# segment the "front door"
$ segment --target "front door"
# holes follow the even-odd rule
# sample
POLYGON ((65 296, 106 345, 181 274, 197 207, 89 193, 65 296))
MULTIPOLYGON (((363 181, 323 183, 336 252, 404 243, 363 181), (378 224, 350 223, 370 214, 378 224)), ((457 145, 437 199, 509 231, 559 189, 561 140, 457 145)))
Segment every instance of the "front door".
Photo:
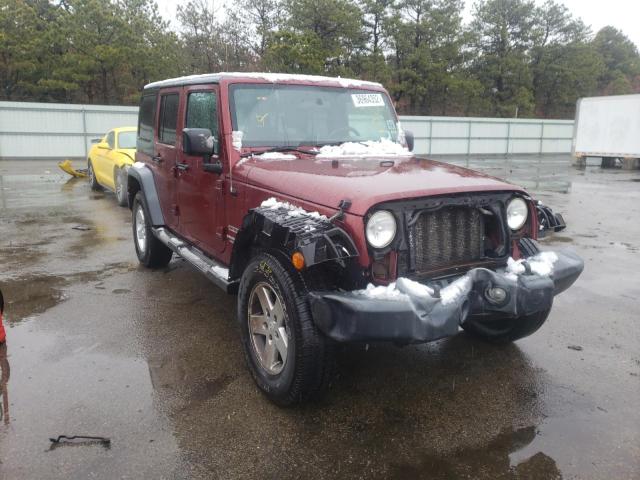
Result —
MULTIPOLYGON (((225 244, 222 234, 222 228, 224 224, 223 193, 223 176, 203 170, 204 159, 200 156, 189 156, 180 151, 178 156, 181 167, 178 171, 178 201, 180 212, 180 233, 207 253, 214 256, 222 252, 225 244)), ((202 85, 185 88, 184 97, 186 104, 184 128, 208 128, 215 138, 215 155, 210 161, 216 161, 225 157, 220 149, 223 142, 220 141, 218 89, 218 85, 202 85)))
POLYGON ((174 230, 179 230, 178 219, 179 212, 177 198, 175 167, 177 159, 177 148, 178 114, 180 106, 180 88, 164 91, 160 94, 159 99, 154 154, 149 165, 153 171, 157 191, 166 224, 174 230))

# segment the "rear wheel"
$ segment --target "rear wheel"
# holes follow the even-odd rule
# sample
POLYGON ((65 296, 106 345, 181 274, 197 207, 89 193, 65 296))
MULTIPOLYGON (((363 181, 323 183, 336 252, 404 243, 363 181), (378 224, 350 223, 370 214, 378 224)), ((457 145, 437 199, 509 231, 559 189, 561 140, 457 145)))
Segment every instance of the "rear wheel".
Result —
POLYGON ((114 171, 114 178, 115 192, 118 205, 124 207, 128 205, 127 192, 127 173, 125 169, 117 168, 114 171))
POLYGON ((95 191, 101 191, 102 189, 96 178, 94 169, 91 160, 89 160, 87 173, 89 180, 90 188, 95 191))
POLYGON ((238 300, 238 317, 246 360, 252 375, 258 386, 271 400, 283 407, 320 396, 331 379, 334 361, 331 341, 322 335, 313 322, 307 297, 307 290, 300 274, 270 254, 259 254, 247 267, 241 279, 238 300))
POLYGON ((151 229, 150 217, 148 213, 148 209, 142 192, 138 192, 134 199, 132 211, 132 221, 134 242, 137 256, 140 262, 148 268, 158 268, 166 266, 172 258, 172 252, 169 248, 156 238, 151 229))

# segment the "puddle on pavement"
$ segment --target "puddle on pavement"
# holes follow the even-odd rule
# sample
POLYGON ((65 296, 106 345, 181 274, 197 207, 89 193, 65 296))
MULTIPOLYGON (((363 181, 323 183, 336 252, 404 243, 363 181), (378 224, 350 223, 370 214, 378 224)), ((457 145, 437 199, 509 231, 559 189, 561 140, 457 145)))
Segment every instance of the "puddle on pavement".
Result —
POLYGON ((103 269, 91 272, 84 272, 62 276, 38 275, 32 275, 4 280, 0 284, 5 300, 5 321, 9 324, 14 324, 47 311, 67 298, 64 292, 65 287, 75 282, 90 282, 98 280, 109 274, 118 272, 129 271, 136 268, 133 264, 126 263, 107 264, 103 269))
POLYGON ((388 478, 399 479, 411 478, 416 479, 435 479, 472 478, 503 479, 519 479, 524 478, 549 480, 562 478, 561 473, 553 459, 542 452, 538 452, 516 464, 512 460, 512 456, 532 443, 537 435, 536 427, 530 426, 502 433, 486 445, 475 448, 461 449, 449 455, 432 455, 425 457, 420 464, 412 465, 391 465, 388 478))

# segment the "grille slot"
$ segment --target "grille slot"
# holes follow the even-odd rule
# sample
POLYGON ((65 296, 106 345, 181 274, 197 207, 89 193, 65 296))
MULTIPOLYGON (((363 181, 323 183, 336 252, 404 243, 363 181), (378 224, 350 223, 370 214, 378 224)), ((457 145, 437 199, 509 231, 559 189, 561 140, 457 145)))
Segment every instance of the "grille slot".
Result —
POLYGON ((453 206, 441 208, 435 211, 423 211, 414 225, 413 253, 415 269, 419 272, 431 271, 474 261, 481 259, 484 255, 484 222, 481 212, 476 208, 453 206))

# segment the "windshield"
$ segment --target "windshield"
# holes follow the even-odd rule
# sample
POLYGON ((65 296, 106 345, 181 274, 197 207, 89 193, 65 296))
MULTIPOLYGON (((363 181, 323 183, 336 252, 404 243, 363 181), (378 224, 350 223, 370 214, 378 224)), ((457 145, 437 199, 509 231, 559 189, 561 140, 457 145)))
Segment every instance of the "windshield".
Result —
POLYGON ((242 145, 246 147, 268 147, 337 144, 349 142, 377 141, 385 139, 398 142, 398 129, 397 120, 387 95, 381 92, 369 90, 297 85, 262 85, 231 85, 231 112, 234 131, 242 131, 242 145))
POLYGON ((118 148, 123 149, 132 149, 136 148, 136 131, 127 131, 123 132, 120 132, 118 136, 118 148))

